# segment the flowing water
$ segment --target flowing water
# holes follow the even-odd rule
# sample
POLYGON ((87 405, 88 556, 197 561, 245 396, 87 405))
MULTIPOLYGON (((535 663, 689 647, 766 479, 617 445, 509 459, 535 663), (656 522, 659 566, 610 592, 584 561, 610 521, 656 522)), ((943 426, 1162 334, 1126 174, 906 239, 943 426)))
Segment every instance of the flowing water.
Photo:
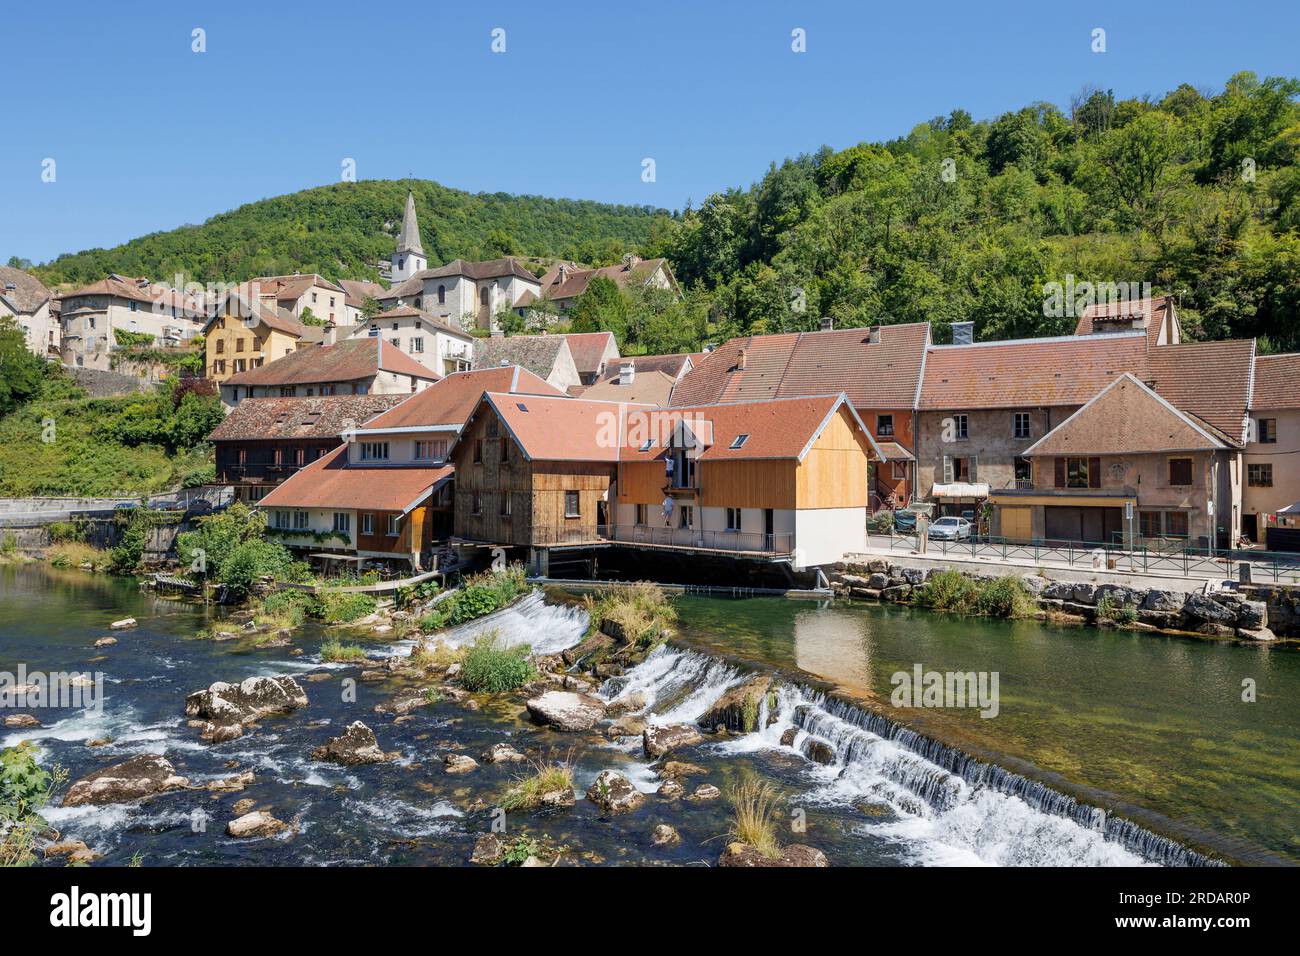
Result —
MULTIPOLYGON (((757 775, 781 795, 783 821, 802 820, 803 830, 781 839, 818 846, 836 865, 1201 863, 1195 852, 1113 812, 1101 788, 1081 794, 1065 784, 1105 787, 1110 764, 1127 760, 1134 779, 1175 767, 1184 786, 1178 808, 1147 801, 1157 831, 1166 817, 1280 856, 1298 856, 1294 840, 1294 709, 1248 726, 1226 704, 1206 709, 1215 730, 1187 728, 1189 736, 1242 741, 1242 751, 1181 745, 1181 753, 1166 754, 1146 738, 1179 726, 1192 706, 1179 696, 1212 674, 1229 685, 1243 669, 1258 675, 1262 701, 1292 701, 1300 679, 1292 654, 1138 637, 1139 649, 1117 634, 1063 631, 990 622, 972 624, 878 608, 826 606, 774 599, 727 601, 680 598, 686 647, 664 647, 599 691, 607 698, 645 693, 644 716, 654 723, 692 722, 757 664, 790 672, 759 713, 759 732, 714 739, 674 756, 704 767, 687 787, 708 781, 723 789, 757 775), (882 675, 896 663, 973 667, 980 661, 1002 661, 1002 714, 990 722, 958 715, 928 721, 893 720, 881 713, 882 675), (1267 778, 1261 804, 1288 778, 1292 786, 1269 822, 1249 801, 1219 816, 1214 792, 1236 774, 1248 776, 1221 799, 1240 797, 1267 778), (1163 706, 1148 698, 1126 709, 1117 702, 1138 682, 1158 686, 1157 666, 1167 672, 1163 706), (1124 679, 1112 696, 1086 700, 1110 671, 1124 679), (829 764, 815 764, 804 756, 815 742, 834 753, 829 764), (832 697, 814 677, 839 685, 832 697), (1268 768, 1251 772, 1249 752, 1268 768)), ((354 702, 342 691, 360 668, 320 663, 317 652, 326 630, 307 624, 292 639, 303 652, 197 639, 213 610, 140 592, 132 582, 29 566, 0 568, 0 670, 102 670, 107 698, 101 716, 58 710, 39 712, 42 730, 0 730, 0 746, 28 738, 74 778, 137 753, 161 753, 196 784, 252 768, 258 781, 239 794, 175 791, 137 804, 51 809, 46 814, 65 836, 86 841, 113 865, 138 857, 147 865, 336 863, 461 864, 492 820, 473 804, 493 805, 521 773, 518 767, 483 764, 465 777, 444 774, 441 759, 451 753, 479 754, 497 742, 574 764, 577 807, 552 815, 511 814, 507 833, 538 839, 583 862, 690 864, 715 861, 725 842, 731 809, 726 798, 706 803, 649 799, 636 813, 605 819, 582 794, 602 769, 615 768, 648 794, 660 784, 637 739, 554 733, 530 724, 517 701, 488 701, 476 712, 449 701, 417 710, 403 723, 372 712, 396 687, 358 682, 354 702), (294 716, 268 720, 251 736, 212 746, 200 741, 182 717, 184 696, 214 681, 286 673, 302 678, 311 705, 294 716), (398 761, 350 769, 310 760, 310 751, 361 718, 398 761), (223 834, 234 801, 248 797, 298 826, 296 834, 239 842, 223 834), (129 615, 140 621, 111 648, 92 648, 110 621, 129 615), (683 837, 676 847, 653 847, 648 836, 658 822, 671 824, 683 837), (106 747, 87 747, 93 738, 112 738, 106 747)), ((532 597, 490 620, 475 622, 446 635, 462 644, 490 625, 506 640, 551 653, 578 642, 587 623, 580 607, 532 597)), ((406 650, 401 642, 371 640, 367 649, 375 659, 406 650)), ((1113 787, 1127 801, 1143 804, 1140 790, 1113 787)))

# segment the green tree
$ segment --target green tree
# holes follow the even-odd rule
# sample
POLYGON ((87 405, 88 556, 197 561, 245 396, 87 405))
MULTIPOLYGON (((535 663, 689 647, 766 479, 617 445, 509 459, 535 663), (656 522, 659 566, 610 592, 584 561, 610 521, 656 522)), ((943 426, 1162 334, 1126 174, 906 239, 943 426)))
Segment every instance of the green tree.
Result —
POLYGON ((26 336, 12 317, 0 317, 0 414, 6 414, 35 396, 39 390, 45 375, 45 362, 28 349, 26 336))
POLYGON ((627 338, 629 312, 628 303, 618 286, 613 280, 599 275, 591 279, 585 291, 577 299, 570 313, 571 324, 574 332, 585 332, 612 331, 620 344, 627 338))

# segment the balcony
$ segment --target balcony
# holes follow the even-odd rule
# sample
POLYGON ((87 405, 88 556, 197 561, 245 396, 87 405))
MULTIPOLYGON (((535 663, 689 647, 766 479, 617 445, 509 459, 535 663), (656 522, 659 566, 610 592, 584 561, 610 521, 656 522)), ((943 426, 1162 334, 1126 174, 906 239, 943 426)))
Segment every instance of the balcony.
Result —
POLYGON ((790 532, 768 534, 757 532, 704 530, 633 525, 599 525, 594 528, 561 526, 533 527, 532 544, 539 546, 574 546, 616 543, 658 549, 783 556, 790 555, 794 549, 794 535, 790 532))

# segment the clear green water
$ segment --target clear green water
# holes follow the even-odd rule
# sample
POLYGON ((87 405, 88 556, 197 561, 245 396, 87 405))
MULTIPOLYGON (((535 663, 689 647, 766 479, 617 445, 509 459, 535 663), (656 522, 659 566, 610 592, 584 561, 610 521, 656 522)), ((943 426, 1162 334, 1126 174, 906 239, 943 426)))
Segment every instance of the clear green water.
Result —
POLYGON ((889 606, 763 598, 732 601, 684 595, 678 603, 688 644, 817 675, 896 719, 945 742, 1080 795, 1090 803, 1145 809, 1173 823, 1171 835, 1201 841, 1245 862, 1300 861, 1300 652, 1293 646, 1261 647, 1106 630, 950 616, 889 606), (974 710, 899 709, 890 705, 891 674, 917 664, 936 671, 997 671, 1000 676, 1000 713, 984 720, 974 710), (1242 700, 1245 681, 1255 682, 1256 702, 1242 700))

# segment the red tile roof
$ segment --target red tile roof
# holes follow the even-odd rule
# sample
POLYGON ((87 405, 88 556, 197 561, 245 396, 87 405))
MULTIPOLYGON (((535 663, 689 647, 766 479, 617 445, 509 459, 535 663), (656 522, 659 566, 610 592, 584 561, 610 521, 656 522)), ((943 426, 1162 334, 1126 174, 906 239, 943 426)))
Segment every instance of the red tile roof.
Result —
POLYGON ((564 393, 527 370, 516 365, 452 373, 420 392, 409 397, 398 406, 367 423, 366 429, 407 428, 430 426, 463 425, 485 392, 492 392, 561 397, 564 393))
POLYGON ((575 366, 579 372, 593 374, 597 372, 607 352, 611 350, 616 361, 619 353, 614 334, 608 331, 589 333, 569 333, 565 334, 575 366))
POLYGON ((891 326, 733 338, 702 358, 675 386, 671 404, 680 405, 845 392, 855 408, 911 408, 914 404, 929 332, 927 322, 891 326), (743 350, 744 368, 739 367, 743 350))
POLYGON ((399 349, 377 337, 361 337, 342 340, 332 345, 311 346, 298 349, 288 355, 259 367, 231 376, 222 385, 259 386, 344 382, 373 378, 381 370, 410 376, 422 380, 437 380, 440 376, 415 361, 399 349))
POLYGON ((236 406, 209 436, 210 441, 235 441, 290 438, 336 437, 393 408, 408 398, 404 395, 339 395, 307 397, 267 397, 247 399, 236 406))
POLYGON ((267 494, 259 503, 259 507, 328 508, 351 510, 404 512, 422 500, 437 483, 453 475, 453 467, 360 466, 347 464, 346 445, 341 446, 302 469, 267 494))
MULTIPOLYGON (((1134 321, 1144 321, 1149 345, 1157 346, 1162 331, 1172 331, 1172 326, 1177 322, 1172 296, 1158 296, 1144 299, 1095 303, 1088 306, 1076 324, 1075 335, 1083 335, 1113 332, 1132 331, 1134 321)), ((1166 335, 1166 345, 1174 341, 1174 335, 1166 335)))
POLYGON ((1300 353, 1257 355, 1254 361, 1254 389, 1251 407, 1260 410, 1275 410, 1300 409, 1300 353))
POLYGON ((1142 380, 1179 408, 1195 415, 1219 429, 1235 441, 1243 440, 1248 408, 1255 347, 1254 339, 1189 343, 1151 348, 1148 354, 1148 374, 1142 380))
POLYGON ((541 290, 537 296, 527 290, 515 304, 515 308, 527 306, 537 299, 564 300, 575 298, 585 292, 591 280, 597 276, 608 278, 621 287, 626 287, 635 281, 648 282, 661 267, 668 272, 669 280, 676 286, 665 258, 629 261, 606 267, 591 269, 580 269, 568 263, 560 263, 553 266, 540 280, 541 290))

